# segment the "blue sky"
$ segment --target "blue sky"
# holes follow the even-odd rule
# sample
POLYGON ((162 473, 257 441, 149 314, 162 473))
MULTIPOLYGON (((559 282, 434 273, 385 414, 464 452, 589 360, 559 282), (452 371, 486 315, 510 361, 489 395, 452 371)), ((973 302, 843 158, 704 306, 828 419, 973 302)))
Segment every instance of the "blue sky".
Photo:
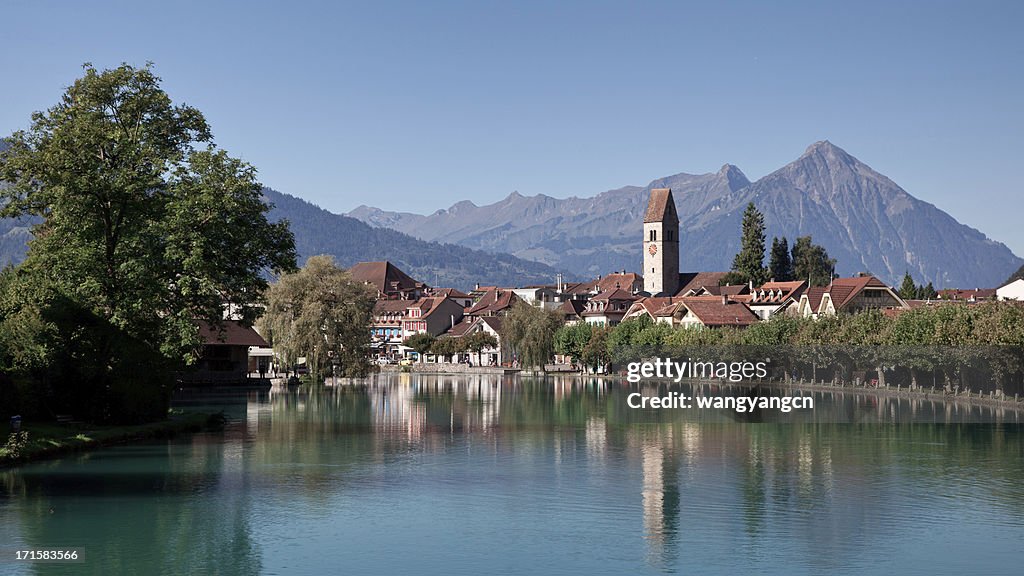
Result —
POLYGON ((479 204, 496 201, 515 190, 526 195, 583 196, 680 172, 704 173, 733 162, 754 180, 798 157, 815 140, 829 139, 905 188, 1024 255, 1024 236, 1019 222, 1024 203, 1018 171, 1024 156, 1024 3, 1020 2, 408 2, 67 2, 0 0, 0 134, 27 127, 31 112, 51 106, 88 60, 99 67, 153 61, 171 97, 203 110, 220 146, 256 165, 265 184, 342 213, 363 203, 393 210, 429 212, 467 198, 479 204))

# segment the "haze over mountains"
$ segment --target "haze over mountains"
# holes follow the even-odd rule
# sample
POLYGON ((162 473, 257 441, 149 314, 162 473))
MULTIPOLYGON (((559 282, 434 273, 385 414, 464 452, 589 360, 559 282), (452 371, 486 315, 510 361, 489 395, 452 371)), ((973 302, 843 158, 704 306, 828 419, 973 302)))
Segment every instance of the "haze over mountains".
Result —
POLYGON ((811 145, 800 158, 751 184, 738 167, 726 164, 718 172, 700 175, 680 174, 655 180, 645 187, 628 186, 586 198, 557 199, 542 195, 527 197, 514 193, 496 203, 480 207, 466 200, 427 216, 381 210, 363 205, 347 214, 377 227, 395 228, 423 239, 455 243, 494 252, 509 253, 592 278, 616 269, 641 270, 641 223, 650 188, 672 187, 681 223, 681 270, 727 270, 738 248, 742 210, 751 200, 764 213, 768 239, 782 235, 790 239, 809 234, 838 260, 837 272, 845 276, 866 270, 895 285, 908 270, 918 282, 932 282, 937 287, 994 287, 1024 263, 1004 245, 961 223, 933 205, 913 197, 896 184, 827 140, 811 145))

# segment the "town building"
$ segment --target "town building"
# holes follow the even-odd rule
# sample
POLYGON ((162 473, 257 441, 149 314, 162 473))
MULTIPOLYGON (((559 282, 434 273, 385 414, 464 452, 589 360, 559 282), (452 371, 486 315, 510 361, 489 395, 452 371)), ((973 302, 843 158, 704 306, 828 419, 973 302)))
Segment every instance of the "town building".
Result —
POLYGON ((436 337, 448 330, 461 321, 464 314, 464 307, 455 301, 439 296, 421 298, 407 306, 405 313, 402 318, 402 333, 403 339, 419 333, 427 333, 436 337))
POLYGON ((192 385, 211 384, 229 384, 245 382, 251 372, 264 374, 270 371, 269 363, 271 358, 270 347, 266 340, 251 327, 234 320, 223 320, 219 326, 198 321, 199 335, 203 343, 198 362, 193 368, 179 375, 179 382, 192 385))
POLYGON ((472 296, 454 288, 432 288, 428 290, 428 295, 434 297, 443 297, 451 300, 459 304, 465 308, 471 307, 473 302, 473 298, 472 296))
POLYGON ((937 291, 936 299, 941 300, 973 303, 988 300, 995 300, 997 296, 997 289, 977 289, 945 289, 937 291))
POLYGON ((632 305, 640 297, 621 289, 615 289, 604 292, 590 299, 581 315, 588 324, 599 327, 609 327, 614 326, 621 322, 632 305))
POLYGON ((679 303, 671 305, 671 316, 673 325, 688 328, 700 327, 705 328, 717 328, 729 326, 736 327, 745 327, 758 322, 760 320, 744 302, 738 301, 724 295, 718 296, 695 296, 681 298, 679 303))
POLYGON ((997 299, 1000 300, 1013 300, 1024 301, 1024 279, 1016 279, 1016 280, 996 289, 997 299))
POLYGON ((767 320, 777 314, 783 313, 792 307, 796 307, 807 286, 806 280, 785 282, 768 282, 750 292, 749 308, 762 320, 767 320))
POLYGON ((856 277, 834 279, 827 287, 813 287, 806 289, 801 296, 795 312, 803 317, 816 317, 841 313, 852 313, 872 309, 909 309, 909 305, 889 286, 874 276, 866 274, 862 274, 856 277))

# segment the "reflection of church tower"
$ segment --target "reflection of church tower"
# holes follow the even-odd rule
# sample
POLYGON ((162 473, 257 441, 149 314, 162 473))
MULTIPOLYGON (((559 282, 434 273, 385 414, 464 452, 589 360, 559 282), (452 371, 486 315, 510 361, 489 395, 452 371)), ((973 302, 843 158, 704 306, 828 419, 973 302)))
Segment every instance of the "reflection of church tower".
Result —
POLYGON ((654 296, 674 296, 679 288, 679 222, 671 189, 651 189, 649 201, 644 220, 644 268, 643 272, 645 291, 654 296))

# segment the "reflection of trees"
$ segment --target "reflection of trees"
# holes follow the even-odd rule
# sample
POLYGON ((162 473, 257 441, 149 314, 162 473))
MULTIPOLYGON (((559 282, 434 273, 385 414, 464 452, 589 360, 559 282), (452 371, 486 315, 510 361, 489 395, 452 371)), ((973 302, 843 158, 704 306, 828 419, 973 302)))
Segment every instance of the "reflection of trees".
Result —
MULTIPOLYGON (((15 534, 33 543, 80 542, 87 546, 91 560, 85 569, 100 572, 186 572, 257 573, 261 566, 259 543, 253 539, 254 507, 285 510, 304 499, 327 511, 338 504, 338 495, 357 497, 434 474, 417 461, 445 464, 444 471, 461 492, 481 482, 516 482, 495 490, 527 490, 534 486, 596 495, 627 516, 622 525, 643 533, 648 560, 659 570, 701 572, 694 559, 707 538, 718 538, 750 558, 766 552, 765 545, 784 537, 787 550, 808 560, 810 572, 830 573, 888 545, 873 535, 890 533, 894 509, 910 517, 909 505, 955 491, 962 498, 979 497, 962 487, 984 485, 984 502, 1024 515, 1024 495, 1016 487, 1024 470, 1024 436, 1018 425, 963 425, 954 423, 982 417, 981 409, 912 398, 873 397, 836 391, 817 394, 815 421, 763 413, 758 418, 787 422, 759 423, 712 411, 680 410, 643 411, 626 408, 626 395, 639 388, 619 382, 575 377, 523 379, 385 374, 357 386, 284 391, 248 399, 247 415, 220 435, 196 435, 182 446, 126 447, 0 472, 0 499, 12 502, 16 525, 0 535, 15 534), (955 422, 949 425, 901 424, 914 419, 955 422)), ((704 394, 746 394, 748 389, 705 385, 704 394)), ((644 392, 662 394, 682 387, 653 384, 644 392)), ((442 482, 423 490, 450 489, 442 482)), ((275 529, 264 522, 256 533, 275 529)))
POLYGON ((21 535, 27 545, 43 548, 57 544, 85 548, 86 562, 72 566, 69 574, 197 574, 201 573, 256 574, 262 569, 259 551, 251 536, 251 492, 246 490, 242 464, 225 459, 224 445, 198 434, 189 445, 133 446, 33 465, 2 474, 24 485, 30 504, 18 506, 21 535))

